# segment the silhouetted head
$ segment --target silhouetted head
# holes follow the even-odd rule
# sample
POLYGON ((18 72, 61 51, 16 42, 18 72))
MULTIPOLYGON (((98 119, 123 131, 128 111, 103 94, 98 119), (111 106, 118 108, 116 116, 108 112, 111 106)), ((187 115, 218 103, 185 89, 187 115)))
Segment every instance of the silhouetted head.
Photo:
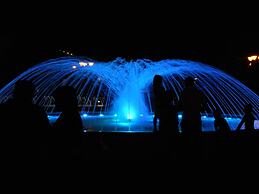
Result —
POLYGON ((155 75, 153 79, 153 87, 158 87, 162 86, 163 79, 161 75, 155 75))
POLYGON ((189 76, 190 77, 187 77, 184 81, 186 87, 190 87, 194 86, 195 80, 195 79, 189 76))
POLYGON ((35 91, 35 88, 32 82, 28 80, 20 80, 16 82, 14 87, 13 94, 14 99, 25 102, 32 102, 35 91))
POLYGON ((251 104, 247 104, 246 106, 245 104, 244 111, 247 115, 247 113, 252 113, 252 110, 253 108, 251 104))
POLYGON ((56 106, 58 110, 65 111, 76 110, 78 105, 76 92, 74 88, 69 86, 62 86, 57 89, 54 94, 55 102, 56 106))

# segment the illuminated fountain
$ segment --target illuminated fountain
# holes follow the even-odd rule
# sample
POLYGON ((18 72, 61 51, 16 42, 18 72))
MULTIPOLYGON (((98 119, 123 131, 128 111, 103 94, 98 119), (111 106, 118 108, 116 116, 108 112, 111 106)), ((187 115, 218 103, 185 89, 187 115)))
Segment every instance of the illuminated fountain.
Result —
MULTIPOLYGON (((195 62, 183 60, 164 60, 156 62, 144 59, 143 60, 127 61, 121 58, 108 62, 100 62, 91 60, 84 58, 69 57, 67 58, 60 58, 41 63, 27 70, 0 90, 0 102, 2 103, 11 97, 13 87, 16 81, 23 79, 32 80, 36 87, 37 93, 34 99, 34 102, 44 107, 49 114, 49 118, 52 120, 56 118, 54 98, 53 93, 58 86, 67 85, 73 86, 77 92, 80 107, 86 128, 94 130, 121 130, 125 128, 130 131, 138 130, 147 131, 152 131, 152 125, 153 108, 152 99, 152 81, 155 74, 161 74, 164 78, 164 87, 171 90, 177 99, 184 86, 183 80, 189 75, 197 79, 196 86, 204 92, 208 100, 208 108, 202 117, 204 121, 210 119, 211 114, 215 108, 219 108, 229 121, 235 119, 235 123, 232 128, 238 123, 243 112, 244 105, 250 103, 254 108, 256 118, 259 119, 258 115, 259 111, 259 97, 248 88, 237 80, 225 73, 213 67, 203 64, 195 62)), ((209 128, 214 129, 211 125, 209 128)))

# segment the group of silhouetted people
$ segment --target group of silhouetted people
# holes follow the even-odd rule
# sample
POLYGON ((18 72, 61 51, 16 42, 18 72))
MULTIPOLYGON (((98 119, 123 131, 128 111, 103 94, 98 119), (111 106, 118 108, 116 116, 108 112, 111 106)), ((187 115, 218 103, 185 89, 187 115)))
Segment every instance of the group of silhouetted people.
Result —
MULTIPOLYGON (((33 103, 33 99, 35 92, 35 88, 32 82, 27 80, 21 80, 16 82, 13 91, 13 97, 3 104, 0 104, 1 128, 1 132, 2 154, 8 158, 21 159, 37 159, 43 157, 59 158, 64 159, 68 157, 73 158, 80 158, 80 154, 83 142, 83 125, 78 108, 77 96, 74 88, 67 86, 58 87, 54 93, 56 110, 61 113, 53 125, 50 125, 48 117, 43 109, 33 103)), ((202 131, 201 113, 206 110, 206 100, 205 96, 195 85, 195 79, 191 77, 185 78, 185 87, 181 93, 178 100, 174 96, 172 91, 167 91, 163 84, 163 77, 159 75, 155 75, 153 81, 154 102, 155 108, 154 121, 154 131, 159 132, 164 142, 170 141, 179 134, 179 129, 178 112, 182 112, 181 133, 190 136, 198 136, 202 131)), ((254 118, 251 105, 245 105, 245 114, 237 129, 238 132, 245 122, 245 129, 249 131, 254 131, 254 118)), ((230 132, 230 128, 226 120, 221 115, 219 110, 215 110, 214 114, 215 120, 214 122, 215 130, 222 133, 226 133, 230 132)))
POLYGON ((177 113, 181 111, 182 113, 181 131, 185 134, 197 134, 202 131, 201 118, 201 113, 205 108, 206 104, 206 100, 202 92, 195 87, 194 82, 195 80, 191 77, 185 78, 185 87, 180 96, 180 99, 177 101, 173 96, 173 91, 166 91, 163 85, 163 78, 159 75, 155 75, 153 82, 154 101, 155 106, 154 123, 154 128, 157 132, 157 119, 159 119, 159 130, 161 134, 167 131, 171 133, 179 133, 178 124, 178 115, 177 113))
MULTIPOLYGON (((183 90, 180 94, 178 101, 174 95, 173 91, 166 90, 164 86, 162 75, 155 75, 153 81, 154 105, 154 117, 153 121, 154 127, 154 131, 158 133, 161 141, 162 149, 168 152, 168 149, 174 153, 181 150, 180 157, 196 158, 200 158, 202 154, 202 150, 204 149, 204 143, 201 137, 202 135, 202 119, 201 121, 202 112, 205 112, 207 107, 207 101, 206 97, 203 93, 196 85, 196 79, 188 76, 184 81, 185 86, 183 90), (182 112, 181 124, 178 120, 178 112, 182 112)), ((214 112, 214 128, 217 133, 216 137, 218 149, 222 153, 227 153, 228 138, 231 132, 231 130, 226 119, 225 119, 218 108, 214 112)), ((244 109, 245 114, 236 130, 238 133, 245 122, 245 132, 250 132, 254 131, 254 122, 255 118, 252 112, 252 107, 249 103, 244 109)), ((239 139, 241 143, 244 140, 239 139)))
POLYGON ((80 147, 82 142, 83 126, 82 121, 77 106, 77 98, 75 90, 71 87, 67 86, 63 86, 57 89, 54 94, 57 110, 61 112, 60 116, 52 126, 51 126, 47 115, 43 109, 33 103, 33 99, 35 91, 35 88, 32 82, 27 80, 21 80, 15 83, 13 91, 13 97, 5 103, 1 105, 0 114, 1 112, 2 138, 2 147, 5 151, 6 157, 9 158, 21 160, 26 159, 39 159, 43 157, 63 158, 68 157, 78 157, 76 152, 80 147))
MULTIPOLYGON (((195 79, 191 77, 187 77, 184 81, 185 81, 185 87, 181 93, 178 102, 173 96, 173 91, 166 91, 163 85, 163 79, 161 75, 155 75, 153 81, 154 103, 155 107, 154 116, 154 131, 158 131, 157 124, 157 120, 159 120, 159 130, 162 134, 166 132, 175 134, 179 133, 178 122, 178 112, 182 112, 181 131, 184 134, 194 135, 202 133, 202 128, 201 113, 206 111, 207 101, 205 96, 195 85, 195 79)), ((245 114, 237 128, 236 131, 239 131, 243 124, 245 123, 245 131, 254 131, 254 123, 255 117, 253 116, 251 104, 247 104, 244 109, 245 114)), ((231 131, 231 130, 225 118, 223 118, 218 108, 214 112, 214 119, 215 117, 214 125, 215 131, 221 133, 226 133, 231 131)))

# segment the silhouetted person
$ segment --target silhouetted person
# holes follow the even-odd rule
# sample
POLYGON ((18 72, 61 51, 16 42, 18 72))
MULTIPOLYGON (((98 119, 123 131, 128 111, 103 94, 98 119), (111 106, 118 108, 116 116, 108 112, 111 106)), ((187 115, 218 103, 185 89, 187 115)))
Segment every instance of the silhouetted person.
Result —
POLYGON ((78 110, 78 105, 76 93, 73 87, 66 86, 62 86, 56 90, 55 94, 54 94, 56 106, 57 110, 62 112, 57 120, 53 125, 53 128, 56 134, 56 140, 55 138, 57 148, 58 146, 57 154, 63 157, 79 157, 81 149, 82 144, 83 130, 83 126, 79 111, 78 110))
POLYGON ((253 114, 253 108, 251 104, 248 104, 244 106, 244 113, 245 113, 242 119, 236 129, 237 132, 240 132, 241 127, 245 124, 245 128, 244 133, 238 133, 237 137, 236 135, 235 144, 236 151, 235 153, 237 157, 243 156, 241 157, 245 158, 249 158, 249 157, 258 155, 258 138, 253 132, 255 131, 254 124, 255 118, 253 114))
POLYGON ((170 120, 173 112, 171 108, 172 108, 172 104, 171 103, 172 97, 169 91, 166 91, 164 87, 163 86, 163 81, 162 76, 158 75, 155 75, 153 81, 153 89, 155 102, 155 106, 154 125, 154 129, 157 130, 157 119, 159 119, 159 133, 169 133, 171 132, 170 128, 173 126, 169 124, 175 120, 170 120))
POLYGON ((163 88, 163 83, 162 76, 158 75, 155 75, 153 81, 153 88, 155 104, 154 126, 155 132, 157 129, 157 121, 159 118, 159 135, 162 147, 165 152, 175 141, 175 138, 178 133, 178 120, 177 111, 176 109, 172 91, 166 91, 164 87, 163 88))
POLYGON ((218 109, 217 108, 214 112, 214 118, 215 118, 214 122, 214 126, 216 133, 214 136, 215 140, 211 142, 214 142, 214 146, 210 147, 212 148, 212 157, 215 157, 215 159, 222 158, 227 158, 233 153, 230 148, 231 143, 233 143, 233 140, 229 138, 231 138, 231 130, 226 120, 221 114, 220 110, 218 109))
POLYGON ((214 113, 214 119, 215 117, 214 123, 214 127, 216 132, 223 133, 229 133, 231 130, 225 118, 221 117, 223 116, 221 115, 219 110, 215 110, 214 113))
POLYGON ((185 87, 180 96, 179 105, 179 109, 183 111, 182 117, 181 128, 183 133, 188 134, 197 134, 201 133, 202 129, 201 114, 201 112, 205 110, 206 102, 205 97, 201 91, 196 88, 194 78, 190 77, 185 78, 185 87))
POLYGON ((254 122, 255 118, 252 112, 252 108, 253 109, 251 104, 247 104, 246 106, 245 104, 244 110, 245 114, 242 119, 238 126, 237 127, 236 131, 240 131, 241 128, 244 123, 245 125, 245 129, 246 131, 250 131, 250 132, 255 130, 254 126, 254 122))
POLYGON ((39 159, 42 150, 42 146, 46 144, 48 134, 50 127, 49 121, 47 116, 45 112, 38 106, 33 103, 33 98, 35 91, 34 86, 31 81, 25 80, 21 80, 16 82, 13 91, 13 97, 9 100, 2 106, 4 113, 2 118, 2 122, 5 141, 5 146, 7 153, 12 159, 19 160, 35 159, 39 159))
POLYGON ((185 143, 180 147, 182 147, 184 151, 182 151, 184 157, 188 157, 186 159, 200 158, 202 153, 201 154, 202 148, 202 139, 201 137, 202 133, 202 129, 201 112, 205 110, 205 97, 201 91, 195 86, 195 82, 194 78, 188 76, 185 80, 185 87, 184 89, 180 95, 178 106, 179 110, 182 111, 181 131, 182 131, 183 136, 182 143, 185 143))
MULTIPOLYGON (((158 131, 157 128, 157 120, 159 120, 159 131, 161 127, 163 127, 163 121, 161 124, 161 117, 165 116, 164 115, 164 110, 166 105, 164 100, 166 97, 166 92, 164 87, 163 86, 163 80, 162 76, 158 75, 155 75, 153 79, 153 84, 154 102, 154 106, 155 104, 154 111, 154 117, 153 121, 154 125, 154 131, 158 131), (162 124, 162 126, 160 125, 162 124)), ((163 120, 163 118, 162 119, 163 120)))

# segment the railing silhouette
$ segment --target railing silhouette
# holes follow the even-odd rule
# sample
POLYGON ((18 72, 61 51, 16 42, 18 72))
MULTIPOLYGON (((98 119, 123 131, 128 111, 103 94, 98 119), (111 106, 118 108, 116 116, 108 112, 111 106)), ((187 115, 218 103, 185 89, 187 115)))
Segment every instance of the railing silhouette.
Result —
MULTIPOLYGON (((79 96, 77 97, 78 101, 78 107, 80 111, 91 111, 95 109, 98 111, 98 110, 106 108, 105 107, 105 98, 103 97, 95 98, 97 97, 87 98, 83 96, 79 96)), ((37 95, 34 99, 34 101, 37 105, 38 104, 43 107, 46 112, 50 112, 50 113, 54 112, 56 107, 55 104, 55 98, 52 96, 44 96, 39 103, 38 101, 37 103, 37 95)))

